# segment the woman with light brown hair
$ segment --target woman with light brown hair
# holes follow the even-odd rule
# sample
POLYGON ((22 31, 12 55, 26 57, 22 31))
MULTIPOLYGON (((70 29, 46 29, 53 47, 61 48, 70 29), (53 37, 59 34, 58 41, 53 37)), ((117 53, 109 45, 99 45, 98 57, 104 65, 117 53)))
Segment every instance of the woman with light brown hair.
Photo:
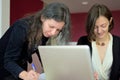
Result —
POLYGON ((87 35, 85 36, 80 37, 78 41, 77 45, 88 45, 90 47, 91 53, 92 62, 94 71, 94 73, 96 80, 119 80, 120 74, 120 37, 114 35, 110 33, 114 26, 114 20, 111 12, 105 5, 101 4, 96 4, 92 6, 88 13, 88 15, 86 23, 86 31, 87 35))

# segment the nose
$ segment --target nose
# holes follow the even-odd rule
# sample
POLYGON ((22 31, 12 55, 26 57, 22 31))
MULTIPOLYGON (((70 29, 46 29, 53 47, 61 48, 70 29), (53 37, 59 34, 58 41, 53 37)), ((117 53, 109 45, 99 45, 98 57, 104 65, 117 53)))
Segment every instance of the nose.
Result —
POLYGON ((56 34, 56 29, 52 29, 51 32, 51 36, 57 35, 56 34))
POLYGON ((98 27, 97 30, 98 33, 102 33, 100 32, 102 31, 100 27, 98 27))

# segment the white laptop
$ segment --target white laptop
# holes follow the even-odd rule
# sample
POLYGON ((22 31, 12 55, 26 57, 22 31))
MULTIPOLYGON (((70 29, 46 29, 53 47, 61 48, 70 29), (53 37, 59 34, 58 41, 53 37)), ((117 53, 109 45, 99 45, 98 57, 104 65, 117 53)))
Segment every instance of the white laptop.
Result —
POLYGON ((43 66, 45 72, 46 80, 94 80, 92 67, 91 60, 90 51, 88 46, 86 45, 78 45, 80 46, 76 45, 78 46, 40 46, 38 47, 42 62, 43 66))

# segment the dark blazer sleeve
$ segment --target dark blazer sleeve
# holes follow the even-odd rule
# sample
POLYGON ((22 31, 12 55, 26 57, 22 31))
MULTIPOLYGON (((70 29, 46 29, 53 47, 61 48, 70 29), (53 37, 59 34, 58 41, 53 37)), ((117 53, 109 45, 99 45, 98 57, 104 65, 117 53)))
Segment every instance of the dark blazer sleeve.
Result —
POLYGON ((88 39, 87 36, 83 36, 79 38, 77 42, 77 45, 88 45, 90 49, 91 55, 92 53, 92 48, 91 43, 88 39))
POLYGON ((110 79, 111 80, 119 80, 120 76, 120 37, 113 35, 113 63, 111 68, 110 79))
POLYGON ((77 45, 87 45, 88 43, 88 41, 87 36, 83 36, 79 38, 77 42, 77 45))
POLYGON ((26 35, 26 31, 25 27, 27 27, 27 23, 26 25, 25 23, 21 21, 17 21, 14 25, 13 23, 13 26, 10 27, 14 27, 13 28, 10 35, 7 46, 5 53, 4 60, 4 65, 5 69, 6 69, 13 75, 18 78, 20 72, 23 71, 23 67, 22 69, 16 62, 22 57, 21 54, 23 46, 24 40, 25 42, 26 35))

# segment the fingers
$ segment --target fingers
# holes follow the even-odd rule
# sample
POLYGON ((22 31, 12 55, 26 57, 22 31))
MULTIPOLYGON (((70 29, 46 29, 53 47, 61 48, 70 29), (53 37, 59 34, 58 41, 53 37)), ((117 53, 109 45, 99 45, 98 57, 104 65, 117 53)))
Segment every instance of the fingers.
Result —
POLYGON ((95 80, 98 80, 98 73, 96 72, 94 72, 94 76, 95 80))
POLYGON ((39 76, 39 73, 35 72, 34 70, 30 70, 28 73, 28 78, 31 80, 38 80, 39 76))

